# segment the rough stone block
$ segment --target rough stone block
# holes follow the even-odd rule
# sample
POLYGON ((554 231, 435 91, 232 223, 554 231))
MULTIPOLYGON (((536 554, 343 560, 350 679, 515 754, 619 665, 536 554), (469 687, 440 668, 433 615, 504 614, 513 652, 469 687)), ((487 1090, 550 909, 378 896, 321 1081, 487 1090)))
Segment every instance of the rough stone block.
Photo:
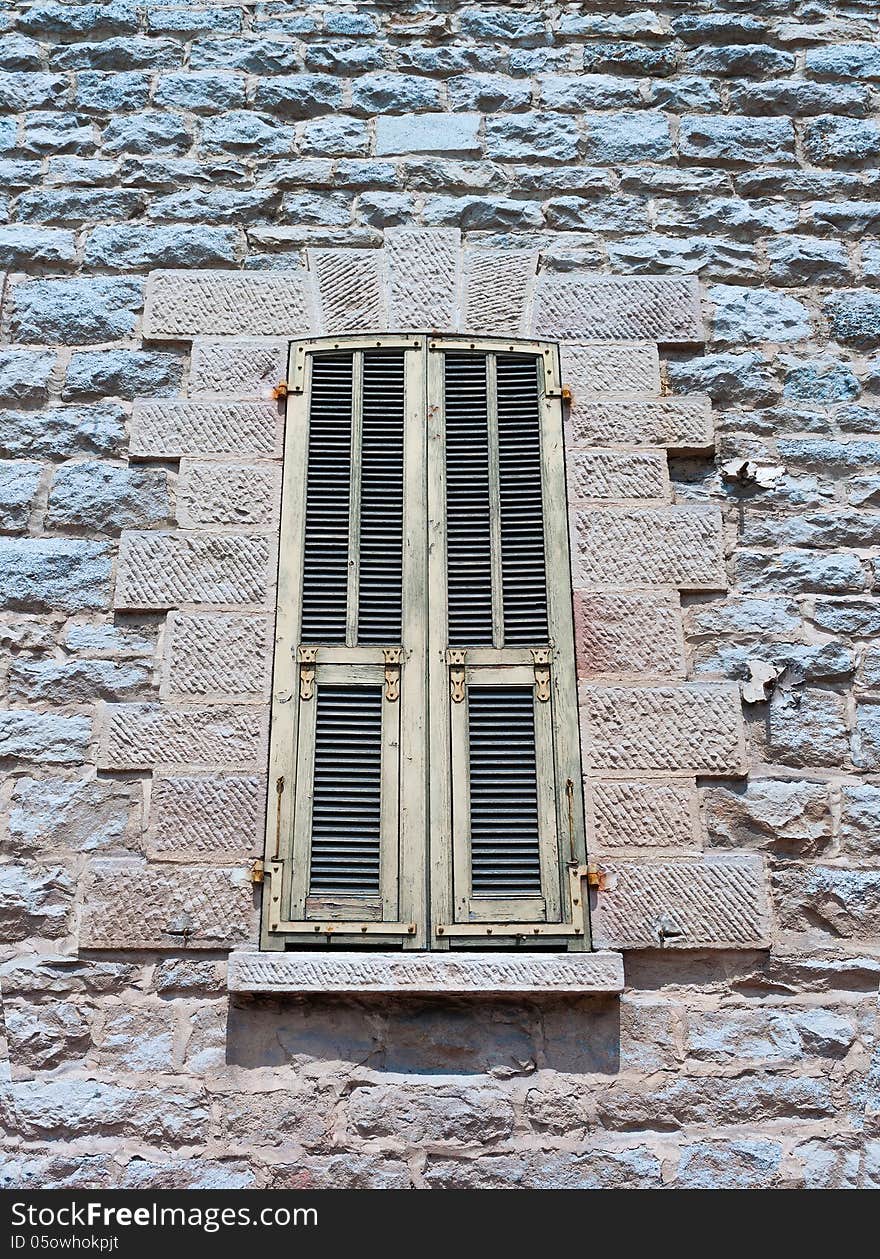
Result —
POLYGON ((0 530, 13 532, 26 530, 43 469, 40 464, 11 461, 0 461, 0 530))
MULTIPOLYGON (((563 381, 573 390, 572 417, 578 418, 583 400, 592 395, 660 394, 659 358, 656 345, 649 343, 634 343, 627 345, 583 345, 567 344, 560 347, 561 366, 563 381)), ((614 440, 629 440, 625 436, 614 440)))
POLYGON ((666 455, 659 451, 643 451, 599 450, 572 450, 568 462, 569 501, 659 499, 668 501, 671 496, 666 455))
POLYGON ((309 266, 314 274, 318 297, 319 327, 326 333, 379 330, 387 327, 382 272, 382 256, 379 250, 341 249, 316 249, 308 251, 309 266))
POLYGON ((209 863, 222 863, 254 856, 262 849, 266 786, 265 779, 255 776, 213 775, 209 777, 156 775, 152 786, 146 844, 147 855, 152 858, 209 863))
POLYGON ((680 604, 677 594, 666 592, 654 593, 618 591, 577 592, 573 598, 578 675, 609 674, 624 676, 649 674, 683 676, 685 668, 680 604))
POLYGON ((605 888, 596 894, 591 917, 594 946, 601 948, 646 949, 669 948, 766 948, 770 942, 770 917, 762 862, 758 857, 746 856, 721 860, 648 861, 603 863, 605 888))
POLYGON ((690 398, 654 398, 629 402, 609 402, 605 399, 580 398, 576 388, 569 423, 569 431, 573 442, 592 446, 606 442, 616 442, 642 446, 662 446, 675 451, 704 451, 712 446, 715 440, 715 429, 709 398, 697 396, 690 398))
POLYGON ((166 522, 170 513, 166 474, 163 470, 123 467, 113 464, 89 461, 64 465, 56 470, 49 497, 46 524, 48 528, 75 528, 107 533, 127 528, 146 528, 166 522))
POLYGON ((474 249, 466 252, 464 258, 464 283, 463 322, 464 330, 484 335, 523 335, 527 332, 529 302, 538 260, 537 252, 522 250, 502 250, 474 249))
POLYGON ((133 456, 160 458, 177 458, 187 455, 218 455, 235 454, 273 457, 281 454, 281 423, 277 404, 273 402, 239 401, 212 401, 136 402, 132 415, 131 452, 133 456))
MULTIPOLYGON (((2 862, 0 866, 0 934, 5 944, 33 937, 56 938, 67 934, 76 889, 74 881, 64 868, 39 866, 29 863, 2 862)), ((2 1092, 0 1092, 0 1111, 2 1111, 2 1092)), ((3 1116, 0 1112, 0 1127, 3 1126, 3 1116)), ((8 992, 5 977, 4 990, 8 992)))
POLYGON ((8 676, 8 690, 10 698, 24 702, 45 701, 63 704, 88 704, 99 698, 110 700, 143 699, 151 697, 151 671, 141 663, 104 660, 49 659, 43 660, 16 659, 11 663, 8 676))
POLYGON ((233 526, 240 528, 251 526, 263 530, 275 528, 280 508, 280 466, 265 464, 239 465, 182 460, 177 485, 177 517, 182 527, 212 528, 233 526))
POLYGON ((804 933, 813 933, 818 929, 827 933, 836 946, 843 940, 875 941, 878 916, 880 912, 880 872, 876 869, 851 869, 817 865, 793 867, 785 864, 773 877, 773 894, 780 925, 783 929, 804 933))
POLYGON ((103 609, 109 605, 111 558, 108 546, 97 542, 63 538, 39 539, 0 539, 0 606, 17 611, 61 610, 70 612, 103 609))
POLYGON ((114 606, 127 609, 168 608, 184 604, 241 605, 265 603, 269 589, 269 544, 266 538, 243 535, 226 535, 139 533, 123 533, 121 540, 114 606))
POLYGON ((91 720, 85 717, 69 717, 46 713, 7 709, 0 712, 0 758, 59 764, 80 763, 85 760, 92 732, 91 720))
POLYGON ((207 1137, 210 1121, 210 1108, 202 1094, 182 1088, 174 1091, 153 1085, 142 1091, 84 1079, 31 1080, 15 1084, 3 1101, 5 1129, 27 1140, 46 1140, 62 1129, 73 1139, 87 1137, 118 1140, 121 1135, 158 1145, 201 1144, 207 1137))
POLYGON ((698 282, 688 278, 623 278, 599 275, 574 279, 566 276, 544 275, 537 279, 532 328, 536 335, 550 339, 604 342, 650 340, 663 344, 698 343, 704 340, 698 282))
POLYGON ((584 685, 580 687, 581 719, 586 763, 598 770, 668 774, 676 772, 711 775, 737 775, 744 772, 745 759, 743 723, 738 687, 722 684, 688 683, 677 685, 633 687, 584 685))
POLYGON ((142 863, 104 862, 92 864, 86 879, 80 940, 82 947, 100 949, 206 949, 229 947, 249 937, 253 897, 246 871, 203 867, 181 866, 175 869, 142 863))
POLYGON ((229 398, 262 398, 287 377, 287 342, 258 339, 250 341, 194 341, 192 349, 189 389, 190 395, 214 395, 229 398))
POLYGON ((55 849, 76 852, 123 852, 131 848, 133 839, 128 833, 131 810, 130 789, 127 784, 102 780, 23 777, 16 779, 9 808, 8 839, 3 846, 16 854, 35 854, 55 849))
POLYGON ((794 158, 794 130, 790 119, 734 116, 690 116, 681 119, 678 141, 682 156, 712 163, 717 161, 743 164, 784 162, 794 158))
POLYGON ((142 284, 140 280, 102 277, 71 279, 25 280, 14 287, 11 297, 11 334, 13 340, 35 344, 57 343, 71 345, 101 343, 127 337, 134 332, 142 300, 142 284))
POLYGON ((460 234, 456 229, 436 228, 402 228, 391 228, 386 232, 385 241, 390 326, 406 330, 448 330, 457 328, 460 279, 460 234))
POLYGON ((79 407, 56 407, 41 411, 0 411, 0 453, 10 456, 49 457, 67 457, 79 454, 111 456, 120 453, 125 437, 125 414, 119 403, 79 407))
POLYGON ((591 826, 588 848, 592 852, 612 851, 623 848, 640 849, 670 849, 679 852, 699 850, 701 838, 697 790, 693 781, 642 780, 638 781, 587 782, 587 804, 591 826))
POLYGON ((120 704, 106 706, 103 713, 100 738, 100 765, 114 769, 137 769, 170 766, 253 768, 260 758, 265 714, 262 709, 217 706, 181 709, 151 704, 120 704))
POLYGON ((829 844, 832 836, 832 820, 828 789, 823 783, 752 778, 748 782, 739 784, 720 784, 703 790, 703 795, 709 842, 718 847, 763 849, 799 856, 813 855, 829 844))
POLYGON ((254 336, 280 336, 293 339, 311 334, 314 330, 313 302, 309 274, 303 271, 249 272, 154 271, 149 277, 144 318, 144 337, 150 339, 183 339, 209 335, 254 336))
POLYGON ((690 506, 614 508, 595 505, 588 510, 573 509, 571 516, 575 586, 640 585, 665 585, 684 590, 722 590, 726 588, 723 558, 721 518, 716 509, 690 506))
POLYGON ((125 350, 102 350, 74 353, 67 368, 63 393, 64 399, 85 398, 106 399, 109 395, 128 400, 140 395, 156 398, 179 394, 184 364, 178 355, 125 350))
POLYGON ((63 269, 76 260, 76 239, 73 232, 55 228, 34 228, 21 224, 0 226, 0 267, 12 270, 28 270, 41 267, 63 269))
POLYGON ((0 401, 8 403, 40 404, 48 398, 50 378, 56 362, 56 354, 48 351, 34 351, 0 348, 0 401))
POLYGON ((269 622, 266 616, 171 613, 167 619, 164 675, 161 690, 162 698, 197 698, 212 697, 250 699, 266 695, 271 654, 269 622))

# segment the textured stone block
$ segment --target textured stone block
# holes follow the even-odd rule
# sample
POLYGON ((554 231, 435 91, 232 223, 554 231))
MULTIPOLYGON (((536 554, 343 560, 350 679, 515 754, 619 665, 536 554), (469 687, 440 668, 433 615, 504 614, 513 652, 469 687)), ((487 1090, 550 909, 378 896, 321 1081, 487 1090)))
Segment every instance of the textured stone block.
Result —
POLYGON ((624 341, 651 340, 663 344, 696 343, 704 341, 698 282, 689 278, 667 277, 622 278, 598 275, 573 279, 566 276, 546 275, 538 278, 533 313, 533 329, 537 336, 563 340, 624 341))
POLYGON ((264 723, 264 710, 220 706, 178 709, 152 704, 120 704, 106 706, 103 713, 100 740, 100 763, 104 768, 133 769, 172 766, 252 768, 260 758, 264 723))
POLYGON ((726 588, 721 519, 717 509, 689 506, 614 508, 597 506, 586 509, 575 509, 572 513, 572 533, 575 585, 670 585, 683 590, 722 590, 726 588))
POLYGON ((148 339, 183 339, 207 335, 303 337, 315 331, 310 276, 306 271, 272 271, 247 273, 215 271, 172 271, 154 271, 148 279, 144 321, 144 337, 148 339))
POLYGON ((623 969, 620 955, 605 953, 576 953, 557 955, 477 955, 374 953, 340 952, 324 953, 307 952, 267 953, 235 953, 230 956, 228 984, 231 992, 373 993, 457 994, 511 992, 551 992, 570 994, 589 992, 620 992, 623 987, 623 969))
POLYGON ((591 824, 591 832, 588 842, 588 850, 599 852, 623 848, 691 850, 700 848, 700 829, 698 799, 695 783, 691 781, 673 781, 650 780, 593 782, 587 784, 587 803, 591 824))
POLYGON ((423 113, 379 117, 376 121, 376 144, 375 151, 377 155, 429 153, 478 153, 480 148, 479 133, 481 118, 478 113, 423 113))
POLYGON ((637 401, 613 401, 581 397, 575 392, 568 427, 569 438, 576 444, 590 445, 606 443, 661 446, 673 450, 692 450, 701 451, 711 448, 714 442, 714 426, 709 398, 701 396, 682 398, 660 398, 637 401))
POLYGON ((59 344, 75 345, 101 343, 132 336, 142 301, 142 280, 106 277, 70 279, 30 279, 17 284, 11 295, 12 315, 10 324, 12 340, 34 344, 59 344))
POLYGON ((664 948, 765 948, 770 944, 770 922, 763 867, 760 858, 750 856, 720 860, 661 862, 620 862, 604 866, 606 888, 596 893, 591 918, 594 945, 599 948, 649 949, 664 948))
POLYGON ((314 274, 318 297, 319 327, 325 333, 370 331, 387 328, 383 283, 381 251, 352 249, 316 249, 308 251, 309 266, 314 274))
POLYGON ((177 519, 182 527, 254 527, 264 530, 276 528, 280 504, 281 465, 260 464, 246 465, 195 462, 186 459, 181 461, 177 487, 177 519))
POLYGON ((111 554, 107 545, 86 540, 62 538, 21 539, 0 539, 0 607, 18 611, 62 610, 70 612, 102 609, 108 607, 110 595, 111 554))
POLYGON ((576 592, 573 598, 578 675, 615 674, 623 676, 647 674, 683 676, 685 667, 680 603, 677 595, 669 592, 651 593, 622 591, 576 592))
POLYGON ((61 466, 55 472, 49 497, 45 524, 48 529, 68 528, 83 529, 92 532, 113 533, 125 528, 147 528, 167 522, 170 512, 165 471, 118 465, 94 461, 86 461, 61 466))
POLYGON ((196 698, 211 697, 252 699, 266 694, 271 656, 269 621, 267 616, 171 613, 167 617, 164 674, 161 689, 162 697, 196 698))
POLYGON ((253 857, 262 849, 266 780, 257 776, 228 775, 204 777, 158 775, 153 781, 146 838, 147 856, 182 861, 227 862, 231 859, 253 857))
POLYGON ((85 717, 70 717, 24 710, 2 710, 0 714, 0 759, 12 759, 59 764, 81 763, 86 757, 92 730, 91 721, 85 717))
POLYGON ((577 416, 581 399, 598 394, 660 394, 659 356, 656 345, 649 342, 612 345, 581 345, 567 344, 560 347, 561 369, 564 383, 568 385, 573 394, 572 413, 577 416))
POLYGON ((663 774, 678 771, 708 775, 741 774, 745 763, 743 721, 738 687, 722 684, 685 683, 678 685, 639 687, 581 685, 580 690, 581 721, 586 763, 595 769, 663 774))
MULTIPOLYGON (((0 352, 0 401, 7 403, 39 404, 48 400, 50 379, 57 360, 55 353, 48 351, 37 351, 3 348, 0 352)), ((0 275, 0 280, 6 278, 0 275)))
POLYGON ((277 403, 250 401, 212 401, 164 401, 135 403, 131 425, 131 455, 158 458, 178 458, 185 455, 216 455, 231 454, 272 456, 281 454, 281 423, 277 403))
POLYGON ((54 849, 75 852, 122 852, 131 848, 134 837, 128 834, 131 806, 130 788, 125 783, 95 779, 30 778, 24 777, 15 780, 9 809, 8 840, 12 852, 36 854, 54 849))
POLYGON ((197 340, 193 342, 189 386, 190 395, 212 395, 237 398, 260 398, 287 378, 287 342, 264 340, 217 342, 197 340))
POLYGON ((819 930, 826 932, 830 943, 836 948, 845 940, 876 941, 878 919, 880 915, 880 871, 875 868, 851 869, 829 866, 801 865, 796 868, 787 862, 773 876, 774 901, 781 927, 787 930, 811 934, 819 930))
POLYGON ((86 879, 80 942, 83 947, 97 949, 188 949, 229 947, 249 937, 252 911, 252 894, 246 871, 182 866, 176 869, 140 863, 109 862, 93 864, 86 879))
POLYGON ((121 537, 115 600, 117 608, 168 608, 183 604, 234 605, 263 604, 267 597, 269 582, 269 546, 266 538, 243 535, 221 536, 130 532, 121 537))
POLYGON ((538 251, 524 250, 474 250, 467 251, 464 257, 464 285, 463 324, 464 330, 483 335, 526 335, 528 326, 528 308, 538 260, 538 251))
POLYGON ((666 455, 659 451, 592 450, 572 450, 567 462, 570 502, 595 499, 602 500, 670 499, 670 491, 666 455))
POLYGON ((457 229, 435 228, 390 228, 385 234, 385 251, 389 304, 389 326, 406 330, 452 330, 458 326, 458 315, 460 276, 460 235, 457 229))

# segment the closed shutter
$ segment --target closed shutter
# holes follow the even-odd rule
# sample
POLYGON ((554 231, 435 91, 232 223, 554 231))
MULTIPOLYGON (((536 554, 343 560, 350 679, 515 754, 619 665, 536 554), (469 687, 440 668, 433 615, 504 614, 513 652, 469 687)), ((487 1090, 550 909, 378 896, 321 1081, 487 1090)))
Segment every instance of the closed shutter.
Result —
POLYGON ((411 337, 325 339, 292 347, 286 427, 267 824, 267 907, 264 948, 302 947, 304 943, 416 948, 535 942, 582 949, 586 941, 579 891, 583 844, 558 368, 552 348, 411 337))

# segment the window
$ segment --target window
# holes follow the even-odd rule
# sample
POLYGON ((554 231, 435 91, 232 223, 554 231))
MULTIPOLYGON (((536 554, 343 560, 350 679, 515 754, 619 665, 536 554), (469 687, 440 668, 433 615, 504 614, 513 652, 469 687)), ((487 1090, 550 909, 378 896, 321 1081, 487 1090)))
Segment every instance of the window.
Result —
POLYGON ((274 668, 263 946, 270 949, 333 945, 389 948, 536 947, 584 950, 589 947, 580 888, 584 848, 558 352, 549 344, 416 336, 321 339, 291 346, 274 668))

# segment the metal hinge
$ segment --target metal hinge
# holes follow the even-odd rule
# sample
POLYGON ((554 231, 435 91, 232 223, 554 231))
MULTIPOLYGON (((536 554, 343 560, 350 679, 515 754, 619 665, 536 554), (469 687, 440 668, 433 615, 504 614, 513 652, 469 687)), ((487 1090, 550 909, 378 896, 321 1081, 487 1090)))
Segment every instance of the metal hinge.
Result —
POLYGON ((451 698, 453 703, 462 703, 465 698, 465 666, 466 652, 462 649, 449 649, 446 653, 447 662, 450 666, 450 680, 451 698))
POLYGON ((264 863, 262 859, 257 859, 252 864, 250 872, 250 881, 254 884, 261 884, 264 880, 264 863))
POLYGON ((534 663, 534 667, 536 691, 536 699, 540 702, 548 702, 550 698, 550 663, 551 655, 549 649, 534 649, 531 653, 534 663))
POLYGON ((393 703, 399 699, 400 689, 400 670, 402 655, 402 648, 389 648, 383 649, 384 667, 385 700, 393 703))
POLYGON ((300 646, 297 657, 300 665, 300 698, 307 701, 312 699, 314 691, 315 669, 317 648, 300 646))

